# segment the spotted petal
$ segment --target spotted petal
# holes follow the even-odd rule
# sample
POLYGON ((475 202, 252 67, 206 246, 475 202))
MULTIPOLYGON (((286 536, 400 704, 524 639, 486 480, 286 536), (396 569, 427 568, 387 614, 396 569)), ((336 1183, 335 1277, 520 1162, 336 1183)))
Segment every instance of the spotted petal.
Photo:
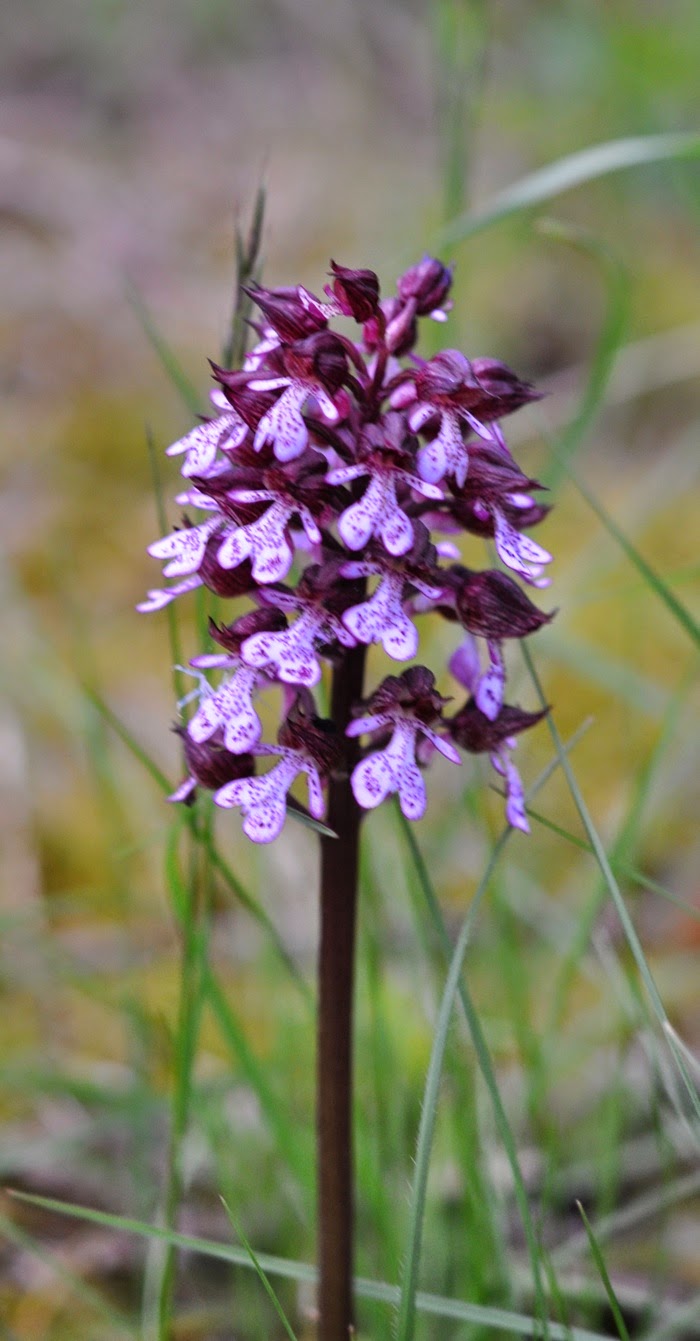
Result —
POLYGON ((291 628, 278 632, 261 632, 246 639, 242 646, 242 657, 248 665, 258 667, 271 666, 280 680, 285 683, 298 684, 313 687, 321 679, 321 668, 315 653, 315 642, 322 616, 305 613, 291 628))
POLYGON ((552 556, 529 537, 516 530, 498 509, 494 509, 494 528, 496 549, 502 561, 527 581, 539 586, 543 585, 542 576, 544 566, 551 561, 552 556))
POLYGON ((281 461, 285 462, 294 459, 303 453, 308 443, 308 431, 301 415, 301 407, 309 394, 307 386, 296 382, 290 384, 280 398, 262 418, 255 435, 254 444, 255 451, 260 450, 267 440, 272 439, 275 456, 281 461))
POLYGON ((418 634, 412 622, 404 612, 401 601, 403 581, 394 575, 389 575, 382 581, 370 600, 344 611, 342 618, 345 625, 359 642, 368 643, 380 642, 389 656, 396 660, 408 660, 415 656, 418 645, 418 634))
POLYGON ((216 517, 194 527, 187 527, 176 531, 149 546, 147 551, 151 556, 161 559, 171 559, 163 571, 166 577, 186 575, 194 573, 199 567, 203 558, 208 538, 220 524, 220 518, 216 517))
POLYGON ((223 727, 225 749, 234 754, 245 753, 256 745, 262 733, 261 723, 252 705, 252 695, 257 679, 257 673, 248 667, 242 666, 217 689, 215 693, 205 698, 188 727, 188 733, 196 742, 208 739, 218 727, 223 727))

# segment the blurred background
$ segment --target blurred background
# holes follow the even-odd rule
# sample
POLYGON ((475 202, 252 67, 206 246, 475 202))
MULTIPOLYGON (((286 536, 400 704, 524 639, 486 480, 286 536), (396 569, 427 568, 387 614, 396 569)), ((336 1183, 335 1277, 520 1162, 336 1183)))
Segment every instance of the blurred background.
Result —
MULTIPOLYGON (((4 117, 0 147, 3 433, 0 763, 1 982, 0 1159, 4 1183, 152 1221, 161 1207, 180 955, 164 867, 173 853, 173 816, 153 778, 95 704, 96 694, 173 784, 180 775, 166 618, 133 611, 160 571, 144 549, 160 532, 147 439, 154 443, 170 523, 177 472, 161 450, 194 422, 167 364, 174 359, 204 409, 210 357, 219 357, 232 311, 235 221, 246 225, 259 184, 266 183, 265 281, 321 289, 329 259, 377 269, 384 289, 427 249, 457 263, 449 345, 504 359, 551 394, 513 420, 510 440, 525 470, 552 485, 555 508, 536 537, 555 553, 554 582, 542 603, 560 615, 531 645, 563 738, 588 724, 572 755, 578 780, 609 850, 672 1022, 690 1048, 698 1046, 697 658, 686 629, 600 517, 601 507, 682 604, 698 611, 698 427, 700 420, 700 174, 696 161, 654 164, 603 177, 461 241, 440 245, 446 226, 537 168, 603 140, 695 128, 700 11, 694 0, 460 3, 456 0, 148 0, 37 0, 0 16, 4 117), (560 462, 566 456, 598 513, 560 462)), ((699 1286, 697 1197, 684 1103, 650 1028, 637 980, 565 784, 555 775, 541 795, 530 841, 517 839, 483 910, 471 961, 472 984, 537 1205, 547 1192, 544 1238, 578 1232, 573 1197, 605 1215, 646 1194, 653 1208, 609 1247, 632 1324, 657 1300, 680 1307, 699 1286)), ((312 1258, 313 1017, 260 927, 221 880, 214 887, 212 955, 229 1014, 204 1010, 196 1066, 198 1112, 186 1144, 185 1229, 230 1239, 216 1193, 224 1188, 255 1246, 306 1260, 312 1258), (270 1112, 255 1082, 258 1066, 268 1078, 270 1112)), ((369 821, 358 1011, 361 1271, 396 1280, 420 1099, 439 993, 414 989, 428 971, 401 843, 390 815, 369 821), (383 1230, 376 1172, 397 1197, 383 1230), (373 1145, 388 1111, 389 1149, 373 1145)), ((0 1336, 80 1340, 121 1335, 117 1316, 139 1318, 150 1264, 142 1244, 4 1200, 0 1257, 0 1336)), ((494 1298, 494 1284, 461 1233, 477 1200, 464 1139, 448 1115, 462 1103, 459 1076, 476 1068, 459 1033, 435 1159, 425 1254, 425 1287, 468 1298, 494 1298)), ((416 833, 451 925, 458 927, 500 826, 502 806, 478 760, 459 782, 439 767, 431 781, 433 808, 416 833)), ((218 821, 222 849, 311 983, 316 932, 314 836, 296 825, 268 852, 244 846, 236 814, 218 821)), ((192 1258, 181 1264, 178 1337, 276 1336, 256 1281, 192 1258)), ((519 1245, 507 1172, 475 1073, 476 1144, 517 1260, 519 1245)), ((552 740, 541 727, 517 751, 528 785, 553 757, 552 740)), ((516 647, 509 697, 532 709, 538 703, 516 647)), ((197 650, 194 611, 185 600, 179 616, 185 657, 197 650)), ((303 1324, 310 1300, 289 1287, 285 1302, 303 1324)), ((432 1320, 420 1337, 468 1335, 432 1320)), ((432 656, 449 652, 449 638, 434 638, 432 656)))

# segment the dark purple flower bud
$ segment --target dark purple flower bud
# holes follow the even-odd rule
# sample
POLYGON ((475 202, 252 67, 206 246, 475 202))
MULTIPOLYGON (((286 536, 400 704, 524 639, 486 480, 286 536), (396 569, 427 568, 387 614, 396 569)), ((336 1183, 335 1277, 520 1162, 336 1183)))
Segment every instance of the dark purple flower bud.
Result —
POLYGON ((275 403, 276 398, 275 394, 251 390, 249 383, 260 373, 225 370, 210 360, 213 376, 222 388, 227 400, 241 418, 254 433, 257 429, 261 420, 275 403))
POLYGON ((436 259, 426 256, 422 260, 404 273, 397 281, 397 290, 401 299, 405 301, 415 300, 415 310, 418 316, 429 315, 441 308, 448 295, 452 282, 452 270, 436 259))
POLYGON ((507 365, 496 359, 483 357, 474 359, 471 365, 473 373, 489 396, 494 398, 492 403, 483 405, 480 416, 484 423, 499 418, 516 410, 526 404, 542 399, 543 393, 536 391, 532 385, 522 380, 507 365))
POLYGON ((217 596, 228 599, 249 595, 258 587, 252 575, 251 561, 247 560, 235 569, 227 569, 222 567, 218 560, 218 552, 221 547, 221 535, 217 533, 210 537, 207 543, 199 571, 203 584, 217 596))
POLYGON ((286 617, 281 610, 269 607, 264 607, 247 612, 228 625, 219 626, 210 618, 209 623, 209 634, 215 642, 234 655, 240 654, 242 644, 246 638, 261 632, 278 632, 287 627, 286 617))
POLYGON ((454 607, 459 621, 468 632, 488 639, 521 638, 537 630, 552 619, 554 612, 548 614, 538 609, 523 592, 513 579, 499 570, 473 571, 455 564, 445 575, 447 587, 454 593, 454 607))
POLYGON ((293 380, 309 384, 319 381, 331 395, 336 391, 347 377, 347 357, 341 340, 330 331, 321 331, 284 349, 283 357, 286 374, 293 380))
POLYGON ((511 738, 541 721, 549 709, 530 713, 515 706, 504 704, 496 718, 491 721, 478 707, 471 697, 454 716, 445 720, 451 739, 462 748, 473 753, 496 752, 504 742, 509 742, 511 738))
POLYGON ((344 315, 353 317, 357 322, 366 322, 376 314, 379 301, 379 283, 377 275, 370 269, 352 269, 338 264, 331 259, 331 269, 334 277, 332 287, 332 292, 344 315))
POLYGON ((206 740, 197 742, 191 738, 184 727, 177 726, 173 729, 182 740, 188 776, 168 799, 172 801, 183 801, 190 805, 194 799, 196 786, 200 785, 206 789, 214 791, 233 780, 252 775, 254 771, 254 760, 251 754, 233 754, 224 748, 220 732, 206 740))
POLYGON ((399 676, 388 675, 370 697, 358 705, 354 715, 366 715, 377 716, 398 711, 410 715, 422 723, 429 724, 441 718, 442 707, 450 700, 441 696, 435 687, 435 676, 426 666, 412 666, 399 676))
POLYGON ((262 311, 269 326, 273 328, 285 343, 293 343, 327 327, 327 320, 317 308, 313 310, 303 304, 296 288, 265 289, 261 288, 246 289, 246 292, 262 311))
POLYGON ((332 720, 320 718, 316 713, 313 695, 306 689, 301 688, 278 731, 278 741, 281 746, 303 752, 312 758, 323 781, 327 780, 331 773, 340 766, 344 752, 344 741, 332 720))
POLYGON ((465 408, 480 405, 489 398, 489 394, 476 374, 474 366, 459 350, 448 349, 440 352, 419 368, 414 377, 419 400, 439 406, 443 404, 465 408))

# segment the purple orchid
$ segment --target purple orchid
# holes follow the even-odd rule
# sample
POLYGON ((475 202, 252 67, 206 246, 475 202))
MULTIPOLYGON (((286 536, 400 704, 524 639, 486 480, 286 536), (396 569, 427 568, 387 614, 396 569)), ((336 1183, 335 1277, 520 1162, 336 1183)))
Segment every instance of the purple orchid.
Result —
POLYGON ((151 590, 138 608, 155 611, 197 587, 225 599, 246 598, 254 605, 228 625, 209 624, 214 646, 192 657, 198 704, 182 734, 188 773, 173 799, 191 800, 197 785, 210 787, 219 806, 242 808, 244 832, 256 842, 276 838, 291 806, 287 791, 302 773, 308 780, 310 814, 322 818, 324 783, 335 776, 364 811, 395 793, 405 816, 419 819, 427 805, 423 769, 435 750, 459 764, 459 750, 486 751, 506 781, 508 822, 527 828, 521 785, 510 755, 514 737, 540 717, 506 705, 503 643, 532 634, 551 619, 528 599, 513 577, 543 588, 551 555, 524 533, 547 516, 548 508, 536 500, 540 486, 517 466, 503 436, 502 419, 537 396, 505 363, 448 349, 425 361, 413 353, 423 318, 447 319, 451 270, 428 256, 398 278, 396 292, 381 299, 375 272, 333 263, 322 300, 303 287, 249 289, 260 312, 256 344, 237 370, 211 365, 217 385, 211 395, 215 413, 167 449, 183 459, 182 524, 149 547, 170 583, 151 590), (318 719, 309 689, 320 682, 325 663, 340 675, 347 664, 362 665, 366 645, 378 644, 393 661, 410 662, 418 652, 417 614, 436 614, 462 629, 462 640, 448 665, 471 698, 449 719, 431 669, 418 665, 386 678, 367 699, 348 700, 333 728, 318 719), (498 557, 510 571, 466 569, 453 540, 466 533, 493 539, 498 557), (265 744, 255 695, 275 686, 283 690, 278 744, 265 744), (336 316, 359 324, 357 340, 330 329, 336 316), (255 775, 255 760, 275 759, 270 771, 255 775), (369 736, 369 747, 360 752, 359 737, 369 736))
POLYGON ((362 498, 343 511, 338 520, 338 532, 347 548, 353 551, 362 550, 373 536, 379 537, 389 555, 407 554, 414 542, 414 525, 405 509, 407 504, 398 502, 397 490, 403 486, 404 495, 410 490, 429 500, 442 500, 443 492, 419 477, 409 467, 411 456, 406 440, 406 426, 402 416, 390 411, 384 418, 382 426, 371 425, 365 430, 360 446, 360 460, 355 464, 334 469, 327 477, 330 484, 344 484, 368 474, 370 482, 362 498))
POLYGON ((239 806, 244 816, 243 830, 251 840, 261 843, 273 841, 283 829, 287 807, 287 792, 301 772, 307 776, 310 815, 318 821, 323 819, 325 811, 323 787, 340 757, 337 736, 331 723, 316 717, 312 697, 303 692, 294 701, 280 730, 278 745, 259 745, 253 752, 255 757, 278 756, 280 761, 266 774, 256 777, 240 777, 228 782, 216 791, 214 797, 216 804, 224 808, 239 806))
POLYGON ((387 746, 368 755, 355 767, 351 779, 352 790, 359 805, 366 809, 376 808, 389 794, 398 793, 400 806, 406 818, 419 820, 425 812, 426 804, 425 784, 415 759, 418 735, 423 734, 437 750, 453 763, 461 764, 459 753, 450 742, 438 734, 433 725, 441 721, 441 710, 446 701, 436 692, 434 675, 426 668, 418 665, 398 677, 388 676, 364 706, 370 710, 367 714, 356 718, 346 727, 346 735, 354 737, 390 728, 393 733, 387 746))

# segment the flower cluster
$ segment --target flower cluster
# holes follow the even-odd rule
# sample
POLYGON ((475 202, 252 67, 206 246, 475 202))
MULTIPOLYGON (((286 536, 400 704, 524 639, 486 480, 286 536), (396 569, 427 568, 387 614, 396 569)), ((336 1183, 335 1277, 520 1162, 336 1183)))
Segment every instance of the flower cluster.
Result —
POLYGON ((324 816, 324 786, 348 770, 348 742, 363 736, 368 743, 351 771, 350 784, 358 806, 371 810, 395 792, 405 816, 417 820, 426 809, 424 770, 435 750, 458 765, 461 751, 486 752, 505 783, 507 819, 527 831, 522 786, 510 753, 517 735, 542 717, 505 703, 504 641, 532 633, 549 620, 502 567, 477 572, 462 565, 454 537, 469 533, 490 538, 504 568, 534 588, 544 588, 550 555, 527 534, 549 511, 535 496, 542 486, 522 472, 506 445, 500 421, 538 395, 503 363, 446 349, 426 361, 414 354, 420 319, 447 320, 451 272, 428 256, 398 279, 396 295, 381 300, 376 274, 332 264, 331 280, 321 300, 303 287, 250 290, 260 315, 255 324, 257 342, 238 371, 213 366, 212 414, 167 450, 183 458, 182 525, 149 547, 172 584, 150 591, 139 610, 155 610, 200 585, 225 598, 247 598, 253 606, 226 625, 209 627, 216 649, 192 659, 199 702, 186 727, 180 727, 189 775, 170 799, 189 801, 197 785, 212 789, 217 805, 242 809, 244 832, 257 843, 273 840, 283 828, 291 785, 301 772, 307 776, 309 813, 319 821, 324 816), (469 696, 450 716, 431 670, 420 664, 387 676, 367 699, 353 704, 348 721, 320 719, 312 691, 326 662, 337 669, 353 650, 377 643, 395 663, 414 661, 420 644, 416 618, 428 612, 457 625, 461 631, 448 671, 469 696), (264 743, 255 699, 276 685, 284 704, 277 745, 264 743), (330 326, 335 317, 354 319, 360 329, 356 340, 330 326), (257 771, 262 760, 275 759, 268 771, 257 771), (204 672, 220 674, 214 688, 204 672))

